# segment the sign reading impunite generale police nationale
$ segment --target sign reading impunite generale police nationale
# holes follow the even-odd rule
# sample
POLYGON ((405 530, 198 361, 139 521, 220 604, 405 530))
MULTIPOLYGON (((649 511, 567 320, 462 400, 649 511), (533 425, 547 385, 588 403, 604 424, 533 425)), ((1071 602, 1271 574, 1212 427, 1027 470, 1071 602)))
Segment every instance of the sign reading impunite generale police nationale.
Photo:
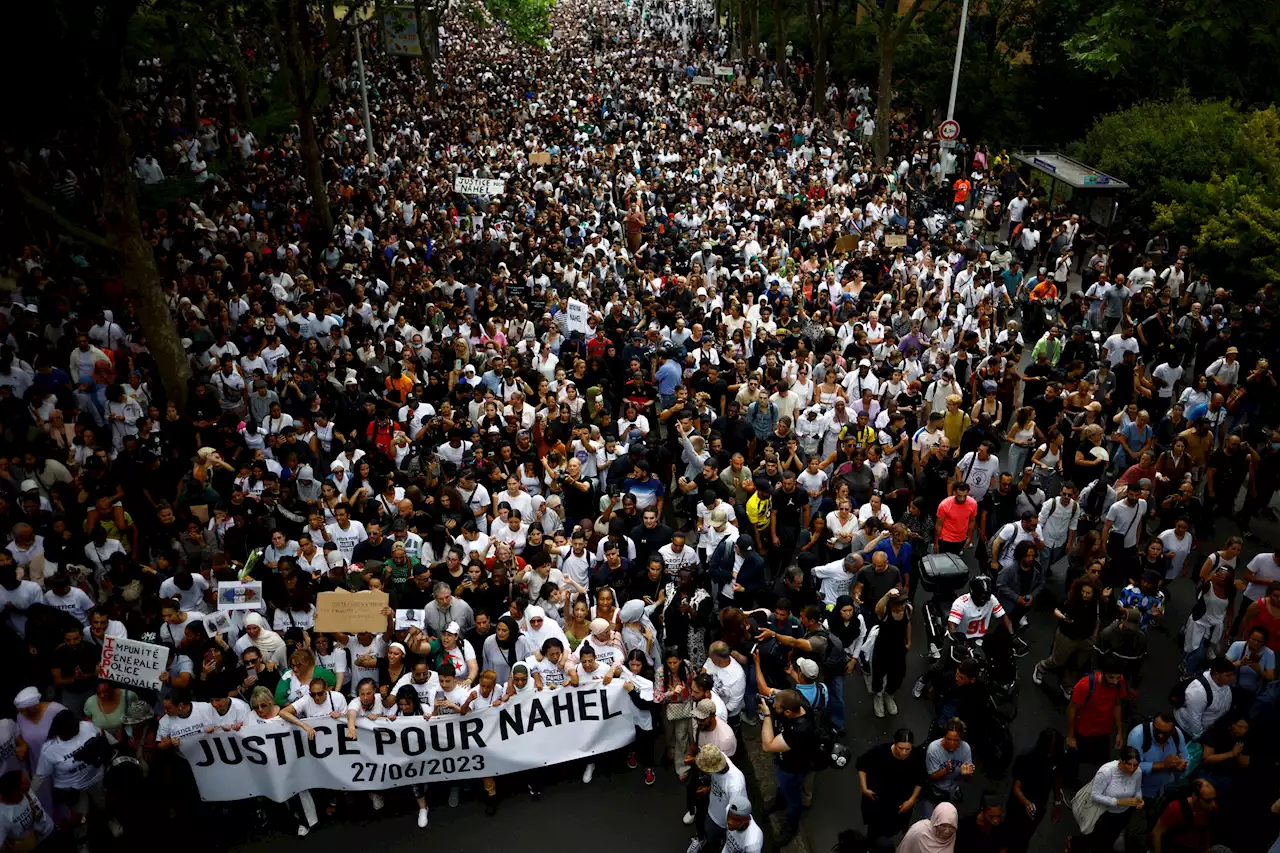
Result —
POLYGON ((584 758, 624 747, 634 739, 633 705, 619 680, 605 686, 547 691, 512 699, 503 705, 460 715, 358 721, 355 740, 346 738, 347 718, 307 719, 315 738, 299 727, 278 719, 255 722, 254 714, 238 731, 223 731, 184 738, 178 744, 194 773, 203 800, 225 801, 260 795, 279 802, 308 789, 367 791, 417 783, 497 776, 584 758))

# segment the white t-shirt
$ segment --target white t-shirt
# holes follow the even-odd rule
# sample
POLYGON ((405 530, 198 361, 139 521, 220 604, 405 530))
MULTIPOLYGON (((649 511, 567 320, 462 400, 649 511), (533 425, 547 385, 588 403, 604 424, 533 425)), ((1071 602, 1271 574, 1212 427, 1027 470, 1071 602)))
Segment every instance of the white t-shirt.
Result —
POLYGON ((205 727, 213 724, 208 721, 217 714, 207 702, 192 702, 192 712, 186 717, 178 717, 167 714, 161 717, 158 725, 157 738, 160 739, 188 737, 202 732, 205 727))
POLYGON ((545 657, 539 662, 534 656, 530 656, 526 662, 532 672, 536 672, 540 677, 545 688, 558 688, 563 686, 569 678, 568 672, 562 669, 545 657))
POLYGON ((192 584, 190 590, 181 590, 176 584, 172 578, 167 579, 160 585, 159 594, 161 599, 178 597, 180 606, 184 611, 194 611, 199 609, 203 601, 204 592, 209 588, 209 583, 200 574, 191 574, 192 584))
POLYGON ((1250 583, 1244 591, 1244 597, 1254 601, 1258 600, 1266 594, 1269 583, 1280 579, 1280 565, 1276 564, 1273 553, 1261 553, 1254 557, 1247 565, 1247 569, 1256 576, 1263 579, 1263 582, 1250 583))
POLYGON ((0 586, 0 608, 5 614, 10 627, 21 637, 25 637, 25 630, 27 619, 27 611, 31 605, 43 602, 43 592, 37 583, 23 579, 13 591, 0 586), (4 607, 9 604, 13 604, 12 609, 4 607))
POLYGON ((453 649, 441 649, 453 664, 455 673, 458 679, 464 679, 468 677, 468 663, 476 660, 475 650, 468 641, 459 638, 457 647, 453 649))
POLYGON ((16 745, 18 734, 17 724, 15 720, 3 717, 0 721, 0 775, 20 768, 20 764, 16 756, 16 745))
POLYGON ((41 805, 33 792, 29 792, 18 804, 0 803, 0 846, 10 840, 15 840, 34 830, 39 841, 43 841, 53 834, 55 827, 50 815, 41 805))
POLYGON ((75 618, 84 626, 89 625, 88 612, 95 606, 92 600, 83 590, 73 586, 65 596, 58 596, 51 590, 47 590, 44 594, 44 601, 47 605, 69 614, 75 618))
POLYGON ((327 717, 333 713, 345 714, 347 709, 347 703, 343 696, 334 690, 327 690, 325 698, 318 701, 311 696, 309 691, 300 698, 292 702, 289 706, 298 718, 318 718, 327 717))
POLYGON ((376 665, 372 667, 362 667, 355 663, 361 655, 369 654, 377 660, 386 656, 386 646, 384 638, 380 635, 373 635, 371 643, 367 646, 361 643, 356 635, 351 635, 348 640, 346 648, 350 656, 352 667, 351 690, 354 693, 360 681, 365 678, 372 678, 376 683, 378 679, 378 669, 376 665))
POLYGON ((841 559, 816 567, 812 571, 812 575, 820 580, 820 593, 825 604, 833 607, 840 596, 848 594, 856 575, 849 572, 845 569, 843 556, 841 559))
POLYGON ((998 476, 1000 469, 999 459, 993 454, 984 462, 977 457, 977 451, 972 451, 961 458, 955 473, 970 485, 970 497, 980 502, 990 488, 992 478, 998 476))
POLYGON ((723 853, 762 853, 764 846, 764 838, 762 830, 753 819, 747 826, 740 830, 735 831, 731 830, 726 833, 723 853))
POLYGON ((731 658, 727 666, 721 667, 708 660, 704 665, 703 670, 712 676, 715 681, 714 691, 719 694, 724 701, 729 714, 735 714, 742 710, 745 698, 746 682, 746 676, 745 671, 739 663, 731 658))
POLYGON ((368 538, 363 523, 349 518, 348 528, 344 531, 337 522, 327 525, 326 530, 331 540, 336 546, 347 562, 351 562, 354 547, 368 538))
POLYGON ((87 721, 80 721, 78 734, 70 740, 62 741, 52 737, 44 743, 35 774, 41 777, 52 777, 52 788, 68 790, 85 790, 98 783, 105 773, 105 768, 85 763, 77 757, 77 752, 91 740, 99 735, 98 727, 87 721))
MULTIPOLYGON (((470 688, 464 687, 459 683, 455 683, 454 688, 450 691, 446 691, 442 688, 437 694, 437 699, 448 701, 461 708, 468 698, 471 692, 470 688)), ((452 714, 458 713, 441 702, 438 702, 436 712, 443 715, 452 714)))
POLYGON ((729 762, 724 773, 710 773, 711 789, 708 808, 708 816, 717 826, 725 828, 727 819, 727 810, 729 802, 736 797, 748 798, 747 787, 744 773, 731 762, 729 762))
POLYGON ((579 556, 573 553, 572 544, 563 546, 559 549, 560 559, 559 569, 566 574, 575 582, 584 588, 588 586, 589 581, 590 569, 594 559, 589 549, 584 549, 583 554, 579 556))
POLYGON ((412 686, 417 693, 425 714, 434 712, 435 696, 440 692, 440 684, 438 675, 434 672, 429 672, 428 680, 421 684, 413 682, 412 673, 407 673, 400 678, 390 691, 390 696, 395 697, 403 686, 412 686))
POLYGON ((247 720, 251 712, 249 705, 243 700, 234 697, 229 700, 230 704, 225 714, 219 714, 216 708, 210 702, 207 714, 206 727, 218 726, 230 728, 247 720))
POLYGON ((1167 529, 1160 534, 1159 538, 1166 552, 1172 553, 1170 565, 1166 573, 1166 580, 1176 579, 1180 574, 1186 559, 1191 550, 1194 537, 1189 531, 1180 542, 1173 529, 1167 529))

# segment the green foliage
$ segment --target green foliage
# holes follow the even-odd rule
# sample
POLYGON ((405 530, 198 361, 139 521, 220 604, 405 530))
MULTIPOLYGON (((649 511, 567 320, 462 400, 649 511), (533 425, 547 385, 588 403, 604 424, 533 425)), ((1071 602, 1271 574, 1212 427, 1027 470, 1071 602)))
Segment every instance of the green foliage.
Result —
POLYGON ((1253 4, 1198 0, 1120 0, 1083 16, 1085 21, 1064 44, 1069 55, 1087 71, 1112 80, 1135 99, 1183 89, 1197 97, 1230 98, 1250 104, 1266 105, 1280 95, 1276 72, 1280 65, 1280 4, 1269 2, 1253 4))
POLYGON ((554 0, 486 0, 485 5, 489 15, 495 20, 502 23, 511 37, 517 41, 527 44, 539 46, 544 45, 551 33, 550 13, 554 5, 554 0))
POLYGON ((1174 100, 1144 104, 1106 116, 1095 124, 1075 153, 1089 163, 1132 184, 1131 209, 1154 228, 1168 230, 1175 241, 1188 243, 1201 262, 1237 281, 1256 283, 1280 276, 1280 118, 1274 108, 1246 111, 1226 101, 1199 102, 1183 97, 1174 100))

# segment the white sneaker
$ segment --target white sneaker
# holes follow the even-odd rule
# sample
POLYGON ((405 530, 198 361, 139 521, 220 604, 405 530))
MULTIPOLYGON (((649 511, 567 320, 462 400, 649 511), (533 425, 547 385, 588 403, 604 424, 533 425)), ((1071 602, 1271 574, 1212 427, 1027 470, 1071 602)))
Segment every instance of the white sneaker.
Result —
POLYGON ((384 798, 379 794, 374 792, 370 792, 369 795, 370 802, 374 810, 378 811, 384 808, 385 804, 384 798))
POLYGON ((297 835, 300 837, 305 837, 310 833, 310 828, 305 825, 300 824, 297 829, 297 835))
POLYGON ((1038 662, 1033 669, 1032 678, 1033 683, 1038 686, 1042 685, 1044 674, 1038 662))
POLYGON ((886 711, 889 715, 896 715, 898 712, 898 706, 897 706, 893 696, 886 693, 884 696, 884 703, 886 711))
POLYGON ((427 808, 422 808, 418 809, 417 824, 419 828, 425 828, 428 826, 429 816, 429 812, 427 808))
POLYGON ((583 772, 582 779, 583 784, 590 784, 594 776, 595 764, 593 763, 589 763, 583 772))
POLYGON ((884 700, 881 694, 878 693, 873 695, 873 710, 876 717, 883 718, 885 715, 885 705, 884 700))
POLYGON ((695 837, 692 838, 688 847, 687 848, 686 853, 700 853, 703 843, 701 839, 695 837))
POLYGON ((448 804, 450 808, 457 808, 460 801, 460 790, 458 786, 454 786, 450 788, 448 799, 448 804))
POLYGON ((696 819, 696 815, 695 812, 691 811, 685 813, 682 818, 683 825, 693 825, 696 819))

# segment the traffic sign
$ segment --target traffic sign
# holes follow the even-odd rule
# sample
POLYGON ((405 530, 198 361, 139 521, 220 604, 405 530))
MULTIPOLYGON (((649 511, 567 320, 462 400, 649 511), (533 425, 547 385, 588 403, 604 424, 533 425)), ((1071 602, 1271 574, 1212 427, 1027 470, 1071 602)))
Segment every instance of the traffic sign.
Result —
POLYGON ((948 119, 941 124, 939 128, 939 136, 942 140, 949 141, 953 141, 958 139, 960 135, 960 127, 957 121, 952 119, 948 119))

